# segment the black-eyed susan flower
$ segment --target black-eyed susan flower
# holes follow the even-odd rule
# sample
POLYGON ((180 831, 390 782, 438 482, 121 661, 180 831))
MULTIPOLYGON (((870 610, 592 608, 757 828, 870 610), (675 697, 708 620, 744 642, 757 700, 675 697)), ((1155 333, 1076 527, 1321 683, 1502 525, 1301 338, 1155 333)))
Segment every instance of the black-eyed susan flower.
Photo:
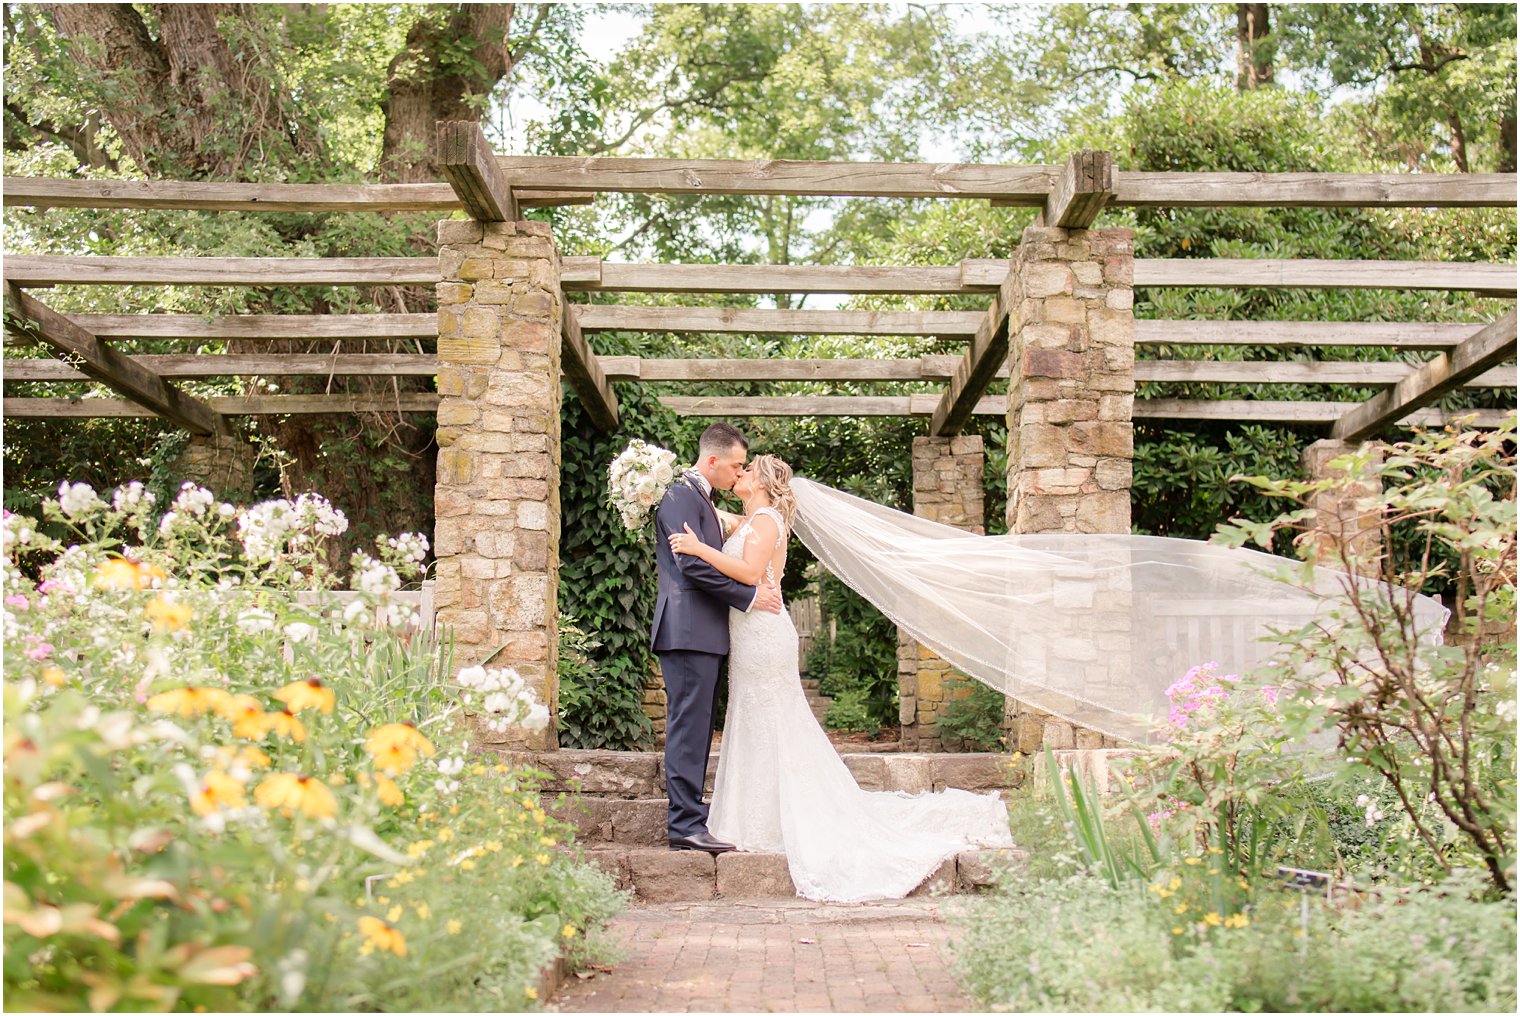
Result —
POLYGON ((302 681, 293 682, 274 692, 274 697, 285 704, 292 713, 298 713, 307 709, 316 709, 324 713, 332 713, 335 705, 335 693, 318 678, 312 677, 302 681))
POLYGON ((266 713, 262 722, 267 732, 289 738, 297 743, 304 743, 307 737, 307 733, 304 725, 300 719, 287 709, 282 709, 266 713))
POLYGON ((360 949, 366 953, 374 950, 389 951, 401 957, 407 956, 407 946, 403 934, 390 924, 377 917, 366 915, 360 917, 358 921, 359 932, 365 936, 367 949, 360 949))
POLYGON ((138 590, 149 588, 155 579, 162 579, 166 577, 162 569, 152 565, 135 562, 123 557, 113 557, 97 565, 93 585, 98 589, 127 590, 138 590))
POLYGON ((218 710, 226 705, 232 698, 224 689, 212 688, 186 687, 161 693, 150 697, 146 704, 150 710, 191 717, 218 710))
POLYGON ((259 806, 268 809, 279 809, 289 816, 299 812, 309 817, 318 818, 332 817, 336 811, 336 799, 327 785, 318 778, 292 773, 280 773, 266 778, 255 790, 255 799, 259 806))
POLYGON ((172 601, 160 595, 148 603, 144 608, 145 615, 151 620, 155 631, 164 632, 172 632, 187 629, 194 613, 188 605, 172 601))
POLYGON ((191 800, 192 809, 199 815, 209 815, 221 809, 239 808, 247 804, 243 784, 228 773, 218 770, 211 770, 202 779, 196 792, 191 800))
POLYGON ((365 743, 365 749, 374 757, 378 757, 387 747, 398 746, 412 752, 414 760, 417 754, 428 758, 436 754, 436 749, 428 738, 422 734, 410 723, 388 723, 376 727, 370 731, 365 743))
POLYGON ((266 713, 262 704, 253 695, 241 694, 229 698, 217 711, 218 715, 233 722, 233 734, 238 737, 254 740, 263 740, 267 735, 269 728, 266 713))

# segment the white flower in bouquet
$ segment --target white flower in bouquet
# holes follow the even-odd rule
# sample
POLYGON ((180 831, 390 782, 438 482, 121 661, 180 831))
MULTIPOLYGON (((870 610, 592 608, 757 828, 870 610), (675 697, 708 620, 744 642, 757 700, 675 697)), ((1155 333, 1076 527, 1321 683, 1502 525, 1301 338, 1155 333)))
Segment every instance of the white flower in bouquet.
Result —
POLYGON ((638 530, 645 524, 653 507, 657 505, 677 475, 675 453, 635 438, 609 466, 608 504, 618 512, 621 521, 627 530, 638 530))

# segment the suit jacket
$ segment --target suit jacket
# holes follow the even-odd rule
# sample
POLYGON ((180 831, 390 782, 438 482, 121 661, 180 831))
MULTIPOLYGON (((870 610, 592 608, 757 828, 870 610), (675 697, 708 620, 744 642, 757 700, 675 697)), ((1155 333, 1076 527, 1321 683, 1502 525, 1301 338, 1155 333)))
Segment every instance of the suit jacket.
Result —
POLYGON ((735 581, 696 556, 674 554, 669 547, 669 536, 684 532, 683 525, 689 525, 703 543, 718 549, 723 545, 722 531, 712 502, 691 480, 681 476, 670 486, 656 511, 658 595, 651 631, 651 643, 653 651, 684 650, 726 655, 729 649, 728 608, 747 610, 756 596, 756 587, 735 581))

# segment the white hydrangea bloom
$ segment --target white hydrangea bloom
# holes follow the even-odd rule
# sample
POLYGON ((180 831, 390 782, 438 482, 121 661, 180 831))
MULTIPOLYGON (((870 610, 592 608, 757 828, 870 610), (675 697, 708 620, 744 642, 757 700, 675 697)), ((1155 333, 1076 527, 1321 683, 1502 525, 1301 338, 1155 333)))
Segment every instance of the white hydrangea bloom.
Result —
POLYGON ((71 484, 67 481, 62 481, 58 489, 58 505, 65 515, 71 518, 80 518, 89 514, 104 504, 90 485, 83 483, 71 484))
POLYGON ((172 510, 184 514, 198 517, 204 515, 217 501, 211 490, 198 486, 190 481, 186 481, 171 505, 172 510))
POLYGON ((144 488, 143 484, 137 481, 133 481, 128 484, 118 487, 113 495, 113 506, 116 511, 125 514, 132 514, 151 507, 155 502, 155 496, 144 488))

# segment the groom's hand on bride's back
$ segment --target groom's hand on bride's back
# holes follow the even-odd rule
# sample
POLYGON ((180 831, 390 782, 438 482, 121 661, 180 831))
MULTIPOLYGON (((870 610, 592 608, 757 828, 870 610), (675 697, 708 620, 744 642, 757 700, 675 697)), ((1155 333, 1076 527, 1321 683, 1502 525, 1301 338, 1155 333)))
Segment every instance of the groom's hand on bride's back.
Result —
POLYGON ((779 586, 773 583, 759 585, 756 597, 752 606, 752 610, 762 610, 773 613, 779 613, 782 605, 782 600, 779 586))

